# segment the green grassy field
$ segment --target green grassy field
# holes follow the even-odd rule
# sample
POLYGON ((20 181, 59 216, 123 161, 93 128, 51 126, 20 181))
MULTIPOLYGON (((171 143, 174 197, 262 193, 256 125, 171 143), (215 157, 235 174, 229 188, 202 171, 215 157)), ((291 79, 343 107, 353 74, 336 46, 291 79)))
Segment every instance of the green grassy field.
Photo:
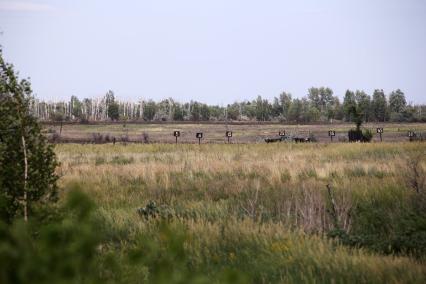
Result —
POLYGON ((110 256, 119 261, 120 269, 109 279, 132 282, 180 283, 198 282, 237 283, 426 283, 425 256, 426 252, 425 143, 313 144, 305 145, 285 143, 272 145, 260 144, 230 145, 172 145, 168 144, 92 145, 65 144, 56 146, 56 152, 61 163, 59 168, 61 193, 64 197, 71 188, 78 188, 87 193, 97 204, 96 214, 100 221, 105 239, 100 250, 99 263, 104 263, 110 256), (127 260, 133 251, 138 251, 147 260, 136 266, 127 260), (155 202, 155 206, 143 208, 151 202, 155 202))

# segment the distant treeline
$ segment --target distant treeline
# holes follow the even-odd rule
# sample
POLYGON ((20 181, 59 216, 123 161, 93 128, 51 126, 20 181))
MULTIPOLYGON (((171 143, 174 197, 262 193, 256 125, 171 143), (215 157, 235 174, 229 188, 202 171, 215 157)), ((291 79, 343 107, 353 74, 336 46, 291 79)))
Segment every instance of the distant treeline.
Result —
POLYGON ((293 98, 291 94, 284 92, 270 101, 259 96, 255 100, 238 102, 225 106, 209 105, 195 101, 180 103, 171 98, 156 102, 152 100, 142 100, 135 102, 117 101, 113 92, 109 90, 102 98, 94 99, 86 98, 81 100, 73 96, 67 101, 53 103, 34 99, 32 105, 32 113, 42 121, 76 121, 84 123, 95 121, 117 121, 121 120, 136 121, 269 121, 291 122, 296 123, 327 122, 335 120, 353 122, 360 119, 365 122, 426 122, 426 105, 419 105, 407 104, 405 95, 399 88, 387 95, 382 90, 376 89, 371 96, 363 91, 355 91, 347 90, 342 103, 338 97, 333 95, 332 89, 326 87, 308 89, 308 95, 302 98, 293 98))

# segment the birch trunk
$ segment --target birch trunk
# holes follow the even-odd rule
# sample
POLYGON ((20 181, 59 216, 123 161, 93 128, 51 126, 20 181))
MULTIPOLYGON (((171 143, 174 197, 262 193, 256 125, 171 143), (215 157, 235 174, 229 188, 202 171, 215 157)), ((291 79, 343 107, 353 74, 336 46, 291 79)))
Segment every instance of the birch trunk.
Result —
POLYGON ((27 157, 26 142, 24 137, 22 134, 21 139, 22 137, 22 142, 24 157, 24 194, 23 198, 24 214, 24 219, 26 223, 28 220, 28 212, 27 189, 28 169, 28 162, 27 157))

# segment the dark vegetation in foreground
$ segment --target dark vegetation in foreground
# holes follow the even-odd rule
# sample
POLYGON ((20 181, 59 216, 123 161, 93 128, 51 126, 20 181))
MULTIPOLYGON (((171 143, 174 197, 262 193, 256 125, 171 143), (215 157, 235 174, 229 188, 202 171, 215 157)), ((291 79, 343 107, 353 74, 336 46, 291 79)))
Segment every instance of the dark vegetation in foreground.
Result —
MULTIPOLYGON (((207 218, 166 205, 158 205, 152 202, 138 211, 141 224, 114 225, 114 220, 96 210, 93 202, 74 185, 69 190, 67 201, 59 207, 45 207, 43 211, 36 212, 27 224, 19 219, 9 225, 0 224, 0 282, 5 283, 140 283, 227 283, 311 282, 394 283, 400 282, 424 283, 426 276, 424 265, 426 230, 424 192, 421 196, 414 192, 395 210, 397 199, 391 195, 383 195, 364 200, 362 204, 353 210, 353 228, 350 234, 346 232, 338 211, 340 207, 331 187, 325 197, 328 203, 327 210, 333 224, 327 235, 329 240, 317 233, 306 234, 293 232, 281 224, 274 225, 273 215, 250 216, 251 212, 236 219, 211 216, 207 218), (419 263, 403 258, 390 258, 379 254, 406 255, 416 259, 419 263), (374 251, 380 255, 369 255, 368 250, 374 251)), ((402 194, 395 189, 394 194, 402 194)))

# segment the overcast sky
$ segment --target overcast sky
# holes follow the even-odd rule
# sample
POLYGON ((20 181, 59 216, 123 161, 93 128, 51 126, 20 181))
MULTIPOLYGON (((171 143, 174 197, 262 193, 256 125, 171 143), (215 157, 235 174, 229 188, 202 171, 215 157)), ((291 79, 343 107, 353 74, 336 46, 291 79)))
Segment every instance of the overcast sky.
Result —
POLYGON ((378 87, 388 93, 397 87, 404 91, 409 102, 426 103, 426 1, 420 0, 334 0, 321 1, 247 0, 169 0, 134 1, 78 0, 47 1, 36 0, 8 1, 0 0, 0 40, 6 60, 14 64, 22 77, 30 77, 34 91, 39 98, 57 100, 75 95, 80 98, 101 96, 111 88, 119 99, 151 98, 155 100, 172 97, 180 101, 195 100, 217 104, 231 103, 237 100, 252 99, 259 95, 270 99, 284 91, 292 93, 294 97, 303 97, 311 86, 330 86, 341 99, 346 89, 362 89, 370 94, 378 87))

